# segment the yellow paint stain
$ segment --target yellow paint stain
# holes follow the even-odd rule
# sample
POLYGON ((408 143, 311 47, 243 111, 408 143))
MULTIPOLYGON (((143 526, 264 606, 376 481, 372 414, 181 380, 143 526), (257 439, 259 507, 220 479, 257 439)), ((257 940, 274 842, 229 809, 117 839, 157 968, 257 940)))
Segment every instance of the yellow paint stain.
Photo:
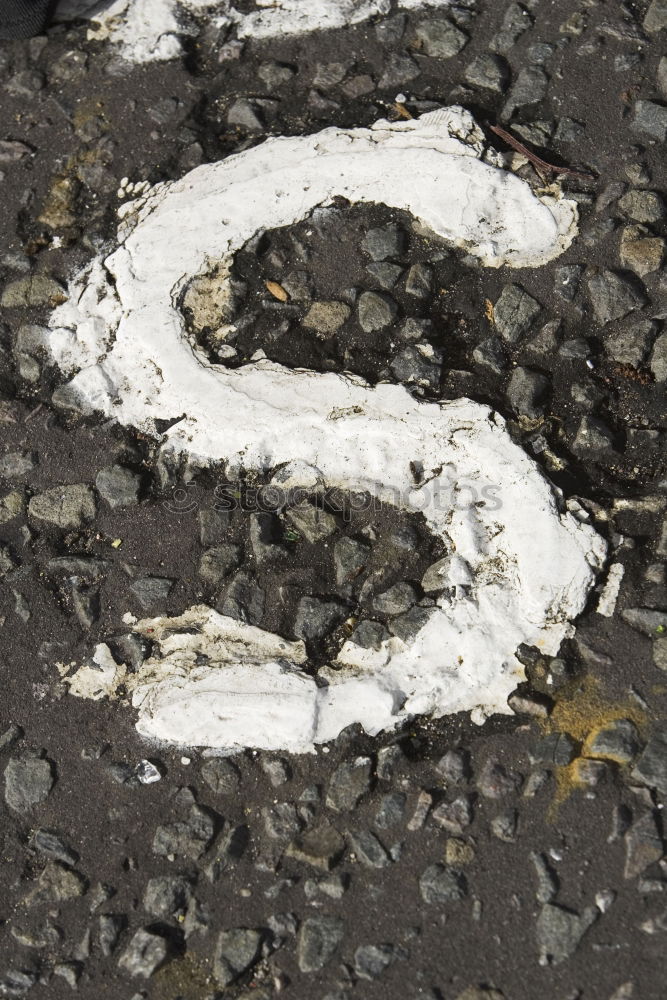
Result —
POLYGON ((551 716, 538 721, 546 734, 557 732, 565 733, 582 746, 581 755, 566 766, 554 767, 556 789, 548 814, 549 821, 554 821, 560 806, 573 792, 587 786, 581 775, 584 762, 595 758, 588 756, 587 749, 597 733, 619 719, 630 719, 641 732, 646 723, 646 715, 639 705, 629 699, 621 701, 608 698, 600 679, 589 675, 563 690, 555 701, 551 716))
POLYGON ((216 992, 215 983, 209 963, 205 962, 201 957, 187 951, 185 955, 174 959, 162 967, 153 977, 153 989, 151 993, 152 1000, 176 1000, 181 997, 187 997, 187 1000, 209 1000, 211 994, 216 992))

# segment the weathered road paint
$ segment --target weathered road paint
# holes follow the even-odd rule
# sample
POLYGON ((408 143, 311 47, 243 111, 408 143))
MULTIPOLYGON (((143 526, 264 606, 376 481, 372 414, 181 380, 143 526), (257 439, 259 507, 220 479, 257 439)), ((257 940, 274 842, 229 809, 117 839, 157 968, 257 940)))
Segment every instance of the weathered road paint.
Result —
POLYGON ((372 734, 419 714, 472 710, 476 719, 507 710, 507 698, 524 674, 514 651, 524 642, 554 654, 584 606, 606 548, 594 530, 561 509, 559 497, 532 460, 510 438, 499 415, 467 399, 438 404, 416 400, 402 386, 383 384, 370 388, 360 377, 287 369, 263 359, 232 371, 210 363, 187 337, 178 303, 189 280, 217 265, 228 274, 234 252, 259 231, 295 223, 337 196, 408 210, 441 237, 477 256, 486 265, 538 266, 562 252, 576 233, 576 205, 564 199, 538 198, 526 183, 482 160, 484 138, 468 112, 451 107, 411 121, 349 131, 330 129, 310 137, 276 139, 152 189, 145 197, 122 208, 118 248, 72 280, 69 300, 52 315, 49 347, 60 368, 74 375, 68 390, 84 410, 100 412, 151 434, 156 422, 185 416, 167 430, 162 447, 204 465, 224 460, 229 470, 268 472, 281 466, 292 470, 292 485, 312 477, 330 486, 364 492, 422 514, 453 556, 443 572, 444 592, 414 640, 388 639, 376 652, 345 643, 335 669, 320 670, 321 687, 301 669, 302 658, 284 640, 196 607, 177 620, 157 619, 135 625, 165 636, 160 657, 147 663, 131 683, 140 733, 166 741, 231 749, 243 746, 304 751, 357 721, 372 734), (501 507, 437 503, 460 482, 494 485, 501 507), (198 622, 196 637, 169 638, 192 617, 198 622), (209 664, 197 667, 197 654, 204 652, 209 664), (229 645, 230 629, 242 645, 229 645), (424 470, 416 485, 414 467, 424 470))
MULTIPOLYGON (((120 53, 128 62, 143 63, 173 59, 183 55, 182 38, 196 35, 202 23, 219 28, 235 28, 237 37, 264 39, 338 28, 363 22, 374 16, 390 14, 391 0, 279 0, 258 0, 256 11, 245 14, 238 11, 231 0, 221 0, 217 3, 206 0, 117 0, 104 6, 97 0, 65 0, 58 5, 57 18, 64 21, 79 18, 89 19, 93 23, 87 37, 92 40, 108 40, 119 46, 120 53)), ((404 0, 399 6, 411 10, 450 7, 453 0, 404 0)))

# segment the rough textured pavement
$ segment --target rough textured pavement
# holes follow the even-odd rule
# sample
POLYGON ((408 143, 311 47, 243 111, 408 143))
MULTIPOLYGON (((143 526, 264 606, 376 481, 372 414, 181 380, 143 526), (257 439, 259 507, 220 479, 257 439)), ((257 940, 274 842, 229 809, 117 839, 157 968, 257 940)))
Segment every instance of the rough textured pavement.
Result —
MULTIPOLYGON (((0 996, 175 999, 408 1000, 662 1000, 667 916, 662 809, 667 790, 667 487, 665 456, 667 363, 664 168, 667 127, 666 3, 526 0, 525 4, 463 0, 445 13, 399 12, 349 29, 242 45, 205 29, 187 41, 185 59, 142 67, 126 67, 107 43, 87 41, 85 23, 58 24, 45 37, 0 45, 0 305, 0 772, 0 996), (567 253, 543 269, 490 272, 422 236, 410 218, 381 207, 336 206, 297 226, 265 234, 237 255, 238 314, 250 317, 227 364, 241 364, 260 349, 278 362, 398 381, 430 399, 468 395, 498 408, 523 446, 610 542, 613 561, 626 569, 613 615, 597 614, 597 593, 557 659, 522 649, 528 680, 513 700, 514 714, 475 727, 466 716, 417 721, 405 731, 374 740, 353 730, 311 757, 247 753, 228 760, 142 743, 128 706, 67 696, 56 664, 80 663, 104 640, 119 659, 141 661, 148 651, 124 638, 123 614, 180 612, 198 600, 295 637, 301 599, 314 596, 312 662, 329 654, 349 625, 369 611, 360 593, 337 584, 336 543, 346 536, 373 550, 372 593, 407 582, 417 603, 424 571, 440 554, 422 525, 390 510, 348 522, 330 512, 303 525, 274 517, 261 525, 251 509, 222 520, 213 511, 217 474, 164 466, 155 441, 62 407, 62 379, 39 351, 39 327, 65 293, 68 277, 114 238, 119 183, 164 180, 278 134, 305 134, 330 125, 359 126, 452 103, 471 109, 499 151, 510 147, 490 126, 499 125, 549 163, 593 176, 560 178, 581 209, 581 234, 567 253), (267 280, 289 293, 285 304, 266 287, 267 280), (304 323, 314 302, 338 303, 317 313, 304 323), (326 602, 341 602, 341 615, 326 616, 326 602)), ((554 180, 520 159, 512 166, 536 184, 554 180)), ((192 330, 207 349, 207 329, 192 330)))

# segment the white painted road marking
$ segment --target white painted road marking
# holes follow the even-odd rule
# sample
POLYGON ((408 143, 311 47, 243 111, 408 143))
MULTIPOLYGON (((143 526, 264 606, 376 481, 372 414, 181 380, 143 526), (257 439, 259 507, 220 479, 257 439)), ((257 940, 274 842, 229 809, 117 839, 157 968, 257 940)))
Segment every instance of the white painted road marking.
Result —
MULTIPOLYGON (((263 632, 264 652, 257 653, 257 631, 202 608, 186 612, 200 624, 196 642, 210 659, 200 668, 191 643, 143 666, 134 683, 140 733, 187 745, 307 750, 357 721, 371 734, 395 726, 415 714, 472 710, 478 722, 491 712, 507 712, 507 698, 524 674, 514 652, 522 642, 554 654, 583 607, 605 555, 605 544, 592 528, 559 509, 559 499, 534 462, 510 438, 501 419, 487 408, 465 399, 441 404, 417 401, 402 386, 381 384, 371 388, 358 377, 291 370, 264 360, 231 371, 212 364, 187 339, 178 303, 187 281, 220 263, 228 273, 234 253, 259 231, 295 223, 337 196, 401 208, 487 265, 538 266, 562 253, 576 233, 576 205, 564 199, 538 198, 524 181, 482 161, 484 137, 467 111, 453 107, 410 121, 348 131, 329 129, 314 136, 276 139, 153 189, 141 200, 122 207, 118 249, 72 281, 69 301, 52 314, 49 349, 62 369, 76 374, 69 386, 82 407, 151 433, 157 420, 183 419, 168 430, 163 447, 203 464, 225 460, 230 470, 267 471, 291 462, 297 478, 313 467, 328 486, 361 491, 422 513, 457 558, 451 565, 451 587, 413 640, 388 639, 377 652, 347 643, 339 656, 340 670, 319 671, 329 686, 319 688, 289 653, 277 660, 273 646, 286 641, 263 632), (433 499, 457 482, 493 484, 501 504, 454 509, 433 499), (238 659, 220 653, 230 629, 243 632, 244 652, 238 659), (423 486, 415 487, 414 465, 423 466, 423 486), (462 567, 472 583, 460 587, 462 567)), ((160 630, 175 624, 160 618, 136 627, 160 630)))

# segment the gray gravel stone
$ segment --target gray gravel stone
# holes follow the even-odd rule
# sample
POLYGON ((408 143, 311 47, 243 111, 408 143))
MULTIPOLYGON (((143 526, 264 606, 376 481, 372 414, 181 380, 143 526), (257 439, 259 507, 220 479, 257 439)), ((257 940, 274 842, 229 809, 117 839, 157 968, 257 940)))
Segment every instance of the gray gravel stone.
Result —
POLYGON ((345 850, 345 843, 342 837, 334 827, 325 822, 297 837, 288 847, 286 853, 295 860, 304 862, 314 867, 327 871, 333 868, 345 850))
POLYGON ((138 578, 131 584, 130 589, 144 611, 151 611, 164 610, 170 593, 174 585, 174 579, 150 576, 138 578))
POLYGON ((542 68, 535 66, 527 66, 521 69, 514 83, 508 92, 507 99, 502 111, 502 119, 507 122, 517 108, 521 108, 538 103, 543 100, 547 93, 549 78, 542 68))
POLYGON ((175 876, 158 876, 150 879, 147 885, 143 900, 144 909, 154 916, 174 919, 180 914, 184 913, 192 897, 192 887, 190 879, 182 874, 175 876))
POLYGON ((209 858, 203 870, 209 881, 215 884, 239 861, 244 854, 249 842, 249 830, 245 824, 240 824, 227 827, 210 852, 209 858))
POLYGON ((577 454, 584 456, 592 452, 603 452, 612 450, 614 445, 614 434, 603 422, 596 418, 587 416, 581 420, 571 449, 577 454))
POLYGON ((382 289, 388 291, 393 288, 401 275, 403 270, 401 266, 387 262, 382 261, 373 263, 366 265, 366 270, 375 280, 382 289))
POLYGON ((490 53, 486 53, 473 60, 465 70, 465 79, 469 84, 499 93, 503 93, 506 88, 510 78, 509 68, 505 60, 499 56, 490 53))
POLYGON ((667 27, 667 0, 652 0, 644 19, 643 24, 644 29, 650 33, 655 33, 667 27))
MULTIPOLYGON (((389 944, 381 945, 364 945, 357 948, 354 954, 354 971, 359 978, 367 980, 375 980, 405 951, 389 944)), ((407 958, 407 952, 402 956, 407 958)))
POLYGON ((575 298, 579 285, 581 275, 584 269, 582 265, 567 265, 556 268, 554 275, 554 288, 557 294, 562 298, 566 300, 571 301, 575 298))
POLYGON ((499 31, 491 43, 490 47, 493 52, 507 54, 524 32, 532 26, 533 20, 525 7, 517 3, 511 3, 507 8, 499 31))
POLYGON ((626 859, 624 874, 627 879, 634 878, 641 874, 645 869, 662 858, 664 851, 663 843, 654 812, 647 812, 635 821, 625 834, 626 859))
POLYGON ((649 363, 649 366, 657 382, 664 382, 667 378, 667 330, 659 335, 655 341, 649 363))
POLYGON ((337 812, 349 811, 355 808, 361 799, 370 789, 372 766, 372 760, 368 757, 360 756, 353 760, 345 761, 339 765, 330 779, 326 800, 327 806, 337 812))
POLYGON ((304 597, 299 601, 294 626, 294 632, 295 636, 307 641, 313 641, 322 638, 343 621, 347 613, 346 607, 337 601, 329 601, 312 597, 304 597))
POLYGON ((473 817, 472 805, 470 797, 466 795, 460 795, 451 802, 443 802, 434 809, 432 813, 433 821, 449 833, 461 836, 470 825, 473 817))
POLYGON ((252 131, 261 131, 265 128, 260 108, 258 107, 257 103, 246 98, 239 98, 232 103, 227 113, 227 122, 229 125, 236 126, 252 131))
POLYGON ((383 614, 392 615, 397 615, 401 614, 417 603, 418 596, 414 588, 411 584, 404 582, 399 582, 391 587, 386 591, 374 597, 373 602, 373 606, 376 611, 383 614))
POLYGON ((255 626, 260 622, 264 612, 265 602, 265 593, 250 572, 242 569, 234 575, 219 609, 222 614, 255 626))
POLYGON ((530 328, 542 310, 540 304, 518 285, 510 284, 505 286, 499 298, 494 306, 493 314, 495 326, 503 338, 510 343, 518 341, 530 328))
POLYGON ((190 810, 186 819, 160 825, 156 830, 152 847, 154 853, 161 856, 180 855, 195 860, 200 857, 212 841, 215 831, 215 825, 212 815, 206 810, 196 804, 191 806, 190 810))
POLYGON ((647 743, 632 772, 632 778, 650 787, 655 788, 663 795, 667 794, 667 725, 663 722, 660 726, 656 726, 647 743))
POLYGON ((213 587, 217 587, 232 571, 238 567, 242 554, 242 550, 240 546, 228 543, 224 543, 209 548, 202 554, 199 565, 199 575, 203 581, 213 587))
POLYGON ((410 642, 425 625, 433 613, 433 608, 427 607, 414 606, 406 612, 391 619, 389 623, 389 631, 404 642, 410 642))
POLYGON ((79 859, 77 852, 71 849, 60 836, 53 832, 45 829, 39 828, 35 830, 31 839, 31 844, 33 848, 46 857, 52 860, 59 861, 67 865, 72 866, 76 865, 79 859))
POLYGON ((654 610, 649 608, 626 608, 621 612, 621 616, 625 622, 645 635, 650 638, 655 638, 665 633, 667 629, 667 612, 654 610))
POLYGON ((364 292, 359 297, 357 309, 359 323, 364 332, 371 333, 383 329, 392 323, 397 313, 396 303, 386 294, 375 292, 364 292))
POLYGON ((643 190, 631 190, 618 200, 618 206, 624 214, 634 221, 642 223, 654 223, 660 221, 665 215, 665 205, 662 197, 658 192, 643 190))
POLYGON ((97 490, 104 500, 113 508, 137 504, 141 482, 140 476, 128 469, 118 465, 109 467, 102 469, 97 475, 95 482, 97 490))
POLYGON ((350 637, 350 641, 363 648, 379 650, 383 641, 389 638, 389 633, 385 627, 380 623, 370 620, 361 620, 350 637))
POLYGON ((408 346, 398 353, 391 362, 390 368, 395 377, 400 381, 406 384, 414 384, 424 388, 437 389, 439 385, 441 376, 442 353, 433 349, 431 356, 426 356, 418 347, 408 346))
POLYGON ((300 928, 297 944, 297 956, 299 968, 303 973, 310 973, 319 971, 332 959, 343 939, 344 933, 344 923, 339 917, 325 915, 319 915, 305 920, 300 928))
POLYGON ((286 515, 287 519, 305 540, 312 544, 322 541, 332 535, 337 530, 337 522, 335 517, 327 511, 312 505, 304 505, 287 511, 286 515))
POLYGON ((4 773, 5 789, 5 801, 10 808, 17 812, 25 812, 42 803, 47 799, 55 783, 55 778, 52 763, 47 759, 35 757, 10 758, 4 773))
POLYGON ((337 301, 319 301, 313 303, 303 319, 303 326, 312 329, 322 337, 331 337, 344 325, 351 315, 351 309, 347 304, 337 301))
POLYGON ((663 144, 667 137, 667 107, 652 101, 640 100, 635 102, 632 126, 634 131, 654 139, 663 144))
POLYGON ((81 528, 95 517, 96 509, 95 501, 92 490, 86 484, 74 484, 54 487, 32 497, 28 505, 28 515, 35 520, 51 524, 63 530, 73 530, 81 528))
POLYGON ((345 536, 336 542, 334 548, 334 563, 337 585, 341 587, 354 582, 367 564, 371 554, 370 546, 356 539, 345 536))
POLYGON ((507 389, 507 395, 508 401, 514 412, 532 419, 537 419, 545 412, 542 404, 549 390, 549 381, 547 377, 536 371, 519 366, 514 369, 510 378, 507 389))
POLYGON ((586 908, 581 915, 551 903, 543 907, 538 917, 536 930, 540 961, 544 965, 558 965, 573 955, 585 933, 597 919, 599 913, 595 907, 586 908))
POLYGON ((396 825, 401 822, 405 814, 406 802, 406 795, 401 792, 391 792, 386 794, 382 797, 380 805, 375 815, 374 824, 381 829, 386 829, 396 825))
POLYGON ((531 860, 535 869, 537 880, 536 898, 539 903, 543 904, 552 902, 558 891, 559 885, 558 880, 551 868, 544 855, 534 851, 530 855, 531 860))
POLYGON ((299 833, 303 825, 294 803, 283 802, 264 807, 261 811, 266 832, 269 837, 276 840, 286 840, 299 833))
POLYGON ((422 874, 419 880, 420 895, 426 904, 441 904, 462 900, 467 894, 467 886, 465 878, 462 873, 442 864, 436 863, 427 868, 422 874))
POLYGON ((99 919, 98 942, 103 955, 107 957, 111 956, 115 951, 120 939, 120 937, 127 923, 127 919, 124 915, 118 914, 102 914, 99 919))
POLYGON ((495 374, 500 375, 507 369, 507 357, 502 344, 499 338, 494 336, 486 339, 476 346, 472 353, 473 362, 482 367, 487 368, 495 374))
POLYGON ((259 930, 243 928, 237 928, 229 930, 222 931, 218 937, 214 957, 214 976, 220 986, 226 987, 255 965, 260 956, 263 934, 259 930))
POLYGON ((587 741, 586 752, 587 756, 611 760, 618 763, 625 764, 630 763, 637 755, 641 747, 638 730, 634 723, 628 719, 616 719, 596 731, 587 741))
POLYGON ((240 772, 234 763, 224 758, 212 758, 202 764, 201 776, 206 785, 217 795, 233 795, 238 791, 240 783, 240 772))
POLYGON ((200 544, 205 547, 212 547, 222 542, 226 539, 230 523, 230 512, 211 508, 198 511, 199 531, 200 544))
POLYGON ((516 839, 518 823, 518 814, 516 810, 511 809, 503 812, 494 817, 490 824, 490 829, 493 836, 502 841, 508 843, 513 843, 516 839))
POLYGON ((656 324, 649 320, 639 319, 633 323, 626 325, 605 337, 604 344, 607 354, 615 360, 621 363, 630 364, 638 368, 647 358, 656 329, 656 324))
POLYGON ((619 250, 620 261, 623 267, 632 271, 640 277, 650 274, 660 269, 665 253, 665 240, 652 236, 644 226, 629 226, 624 229, 621 238, 619 250))
POLYGON ((490 758, 485 764, 477 779, 477 786, 481 794, 486 798, 498 800, 519 791, 522 781, 520 776, 513 772, 508 770, 499 762, 490 758))
POLYGON ((427 265, 418 263, 411 266, 407 273, 405 287, 407 293, 418 298, 428 298, 431 294, 433 279, 433 274, 432 269, 427 265))
POLYGON ((436 764, 435 769, 439 776, 448 784, 457 784, 469 778, 470 770, 467 753, 465 751, 449 749, 436 764))
POLYGON ((379 869, 387 867, 391 862, 390 858, 385 848, 377 837, 369 830, 354 833, 350 832, 349 837, 350 843, 357 857, 366 867, 379 869))
POLYGON ((52 278, 45 275, 34 274, 8 283, 5 287, 0 300, 0 306, 7 308, 17 308, 46 306, 53 307, 66 301, 67 297, 62 286, 52 278))
POLYGON ((118 962, 119 967, 130 975, 135 977, 150 978, 166 961, 168 954, 168 947, 166 939, 144 927, 136 932, 118 962))
POLYGON ((391 223, 385 226, 369 230, 362 241, 362 247, 374 261, 385 261, 389 258, 401 257, 406 245, 406 235, 403 229, 397 224, 391 223))
POLYGON ((549 734, 539 741, 530 755, 531 762, 550 765, 554 764, 562 767, 570 764, 576 755, 576 745, 568 733, 556 732, 549 734))
POLYGON ((5 453, 0 460, 0 477, 12 480, 21 479, 28 475, 35 468, 36 462, 35 454, 25 451, 5 453))
POLYGON ((421 21, 416 28, 416 37, 423 53, 427 56, 442 59, 450 59, 464 48, 468 41, 468 36, 454 25, 443 18, 421 21))
POLYGON ((86 879, 79 873, 57 862, 49 862, 40 875, 35 886, 26 898, 26 905, 45 904, 57 904, 82 897, 86 893, 87 884, 86 879))

